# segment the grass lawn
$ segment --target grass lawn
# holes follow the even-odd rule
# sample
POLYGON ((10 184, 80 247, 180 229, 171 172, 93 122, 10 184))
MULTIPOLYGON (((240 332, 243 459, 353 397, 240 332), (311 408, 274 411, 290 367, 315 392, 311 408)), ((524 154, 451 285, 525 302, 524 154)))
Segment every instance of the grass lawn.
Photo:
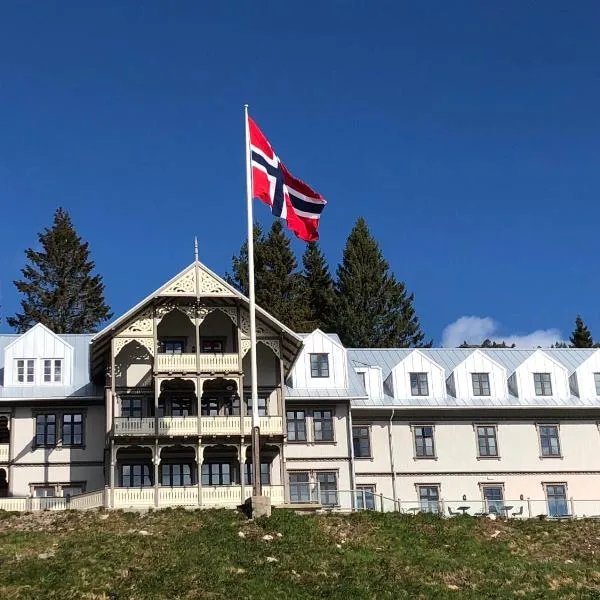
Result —
POLYGON ((600 522, 493 521, 464 517, 443 520, 437 517, 371 513, 301 516, 279 509, 271 518, 252 522, 232 511, 200 511, 166 510, 144 514, 113 512, 69 512, 26 514, 0 513, 0 599, 120 600, 181 599, 294 599, 321 598, 351 600, 393 598, 478 599, 511 598, 600 598, 600 522))

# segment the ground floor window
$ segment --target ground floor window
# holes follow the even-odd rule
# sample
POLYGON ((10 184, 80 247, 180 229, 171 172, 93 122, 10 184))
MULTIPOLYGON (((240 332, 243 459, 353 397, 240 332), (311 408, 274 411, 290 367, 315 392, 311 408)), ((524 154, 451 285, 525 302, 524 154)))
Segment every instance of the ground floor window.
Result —
POLYGON ((375 485, 357 485, 356 502, 356 508, 359 510, 375 510, 375 485))
POLYGON ((545 486, 548 509, 548 516, 565 516, 569 514, 568 506, 567 502, 566 485, 562 484, 549 484, 545 486))
POLYGON ((188 486, 193 485, 193 469, 191 464, 161 464, 161 486, 175 487, 188 486))
POLYGON ((311 501, 310 486, 310 478, 308 472, 296 472, 292 473, 289 473, 289 484, 290 502, 295 503, 308 503, 311 501))
POLYGON ((487 486, 483 486, 483 494, 485 502, 485 508, 487 512, 497 514, 503 514, 504 507, 503 488, 502 486, 487 486))
POLYGON ((418 487, 418 491, 420 507, 421 511, 425 512, 436 513, 440 513, 439 492, 439 486, 435 485, 422 485, 418 487))
POLYGON ((79 495, 83 493, 83 487, 81 486, 61 486, 62 488, 62 496, 65 497, 73 497, 79 495))
POLYGON ((339 504, 338 499, 337 473, 333 472, 317 472, 317 482, 319 486, 321 504, 325 506, 335 505, 339 504))
MULTIPOLYGON (((261 485, 270 485, 270 463, 261 463, 261 476, 260 474, 261 485)), ((253 481, 252 474, 252 462, 249 461, 245 463, 245 484, 252 485, 253 481)))
POLYGON ((121 487, 148 487, 152 486, 151 471, 149 464, 124 464, 121 468, 121 487))
POLYGON ((235 478, 234 469, 230 463, 202 463, 201 476, 202 476, 201 483, 208 486, 231 485, 235 478))
POLYGON ((55 486, 34 486, 34 495, 36 498, 55 497, 55 486))

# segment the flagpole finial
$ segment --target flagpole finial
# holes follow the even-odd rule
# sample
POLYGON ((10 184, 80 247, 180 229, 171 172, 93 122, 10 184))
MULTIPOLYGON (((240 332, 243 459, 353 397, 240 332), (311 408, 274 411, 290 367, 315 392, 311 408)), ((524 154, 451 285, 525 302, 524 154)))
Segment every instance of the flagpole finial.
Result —
POLYGON ((195 236, 194 239, 194 257, 196 262, 200 261, 199 260, 198 241, 197 236, 195 236))

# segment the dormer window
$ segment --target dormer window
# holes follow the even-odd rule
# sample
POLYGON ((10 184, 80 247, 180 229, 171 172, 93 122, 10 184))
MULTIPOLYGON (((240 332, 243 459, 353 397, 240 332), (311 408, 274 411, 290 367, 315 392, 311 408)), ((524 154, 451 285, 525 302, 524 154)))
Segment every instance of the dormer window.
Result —
POLYGON ((490 390, 489 373, 471 373, 472 377, 473 393, 474 396, 490 396, 490 390))
POLYGON ((43 379, 44 383, 61 383, 63 378, 62 359, 44 359, 43 363, 44 365, 44 372, 43 379))
POLYGON ((410 377, 411 393, 412 396, 429 396, 428 385, 428 373, 420 373, 410 373, 410 377))
POLYGON ((16 359, 16 378, 17 382, 22 383, 34 383, 35 379, 35 359, 16 359))
POLYGON ((552 394, 551 373, 533 373, 534 378, 535 394, 538 396, 551 396, 552 394))
POLYGON ((329 355, 326 353, 310 353, 310 358, 311 378, 329 378, 329 355))
POLYGON ((600 373, 594 373, 594 379, 595 385, 596 395, 600 396, 600 373))

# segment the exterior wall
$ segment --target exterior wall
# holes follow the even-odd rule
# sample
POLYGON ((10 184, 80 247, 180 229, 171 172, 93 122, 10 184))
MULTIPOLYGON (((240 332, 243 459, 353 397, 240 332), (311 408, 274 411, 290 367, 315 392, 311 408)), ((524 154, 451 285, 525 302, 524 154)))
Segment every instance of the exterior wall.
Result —
POLYGON ((536 397, 534 383, 534 378, 533 373, 550 373, 552 384, 552 395, 547 398, 566 399, 570 398, 570 390, 567 369, 552 359, 546 354, 542 350, 538 350, 520 365, 514 372, 514 378, 517 388, 518 396, 522 398, 531 398, 536 397))
MULTIPOLYGON (((257 361, 258 383, 258 387, 273 387, 277 385, 279 381, 279 360, 270 348, 259 342, 256 347, 257 349, 257 361)), ((250 363, 250 355, 248 352, 243 359, 244 387, 251 387, 252 381, 250 363)))
POLYGON ((594 373, 600 373, 600 350, 597 350, 591 357, 576 369, 575 374, 577 385, 577 395, 582 398, 590 398, 597 397, 595 382, 594 373))
POLYGON ((103 487, 104 440, 105 406, 95 405, 77 406, 64 404, 59 406, 46 406, 32 407, 20 406, 15 408, 11 422, 11 437, 10 456, 12 463, 9 469, 9 491, 13 496, 28 495, 31 491, 30 484, 84 482, 87 490, 94 490, 103 487), (79 412, 85 413, 83 447, 69 447, 35 448, 35 412, 54 413, 58 415, 63 412, 79 412))
POLYGON ((504 398, 508 395, 507 378, 506 369, 496 363, 480 351, 475 351, 462 363, 453 371, 454 378, 455 396, 459 398, 472 399, 476 398, 481 399, 481 396, 475 396, 473 393, 472 373, 489 373, 490 395, 485 397, 485 401, 504 398))
POLYGON ((411 398, 410 372, 423 372, 428 374, 428 381, 429 395, 425 396, 419 396, 419 398, 440 399, 446 399, 446 392, 445 373, 443 368, 420 352, 416 349, 402 361, 392 370, 393 391, 395 398, 411 398))
POLYGON ((23 386, 42 385, 46 386, 59 385, 63 386, 71 384, 72 376, 73 348, 45 327, 38 324, 5 348, 4 357, 4 386, 10 386, 14 385, 23 386), (59 384, 43 383, 43 366, 42 359, 62 359, 63 381, 59 384), (15 361, 18 359, 35 359, 35 382, 27 384, 16 382, 16 366, 15 361))
POLYGON ((356 372, 364 374, 364 378, 366 391, 370 399, 377 400, 384 398, 383 388, 382 369, 379 367, 362 367, 360 368, 356 368, 356 372))
POLYGON ((347 369, 346 350, 318 329, 304 340, 304 346, 296 362, 293 374, 293 386, 300 389, 343 389, 347 387, 347 369), (324 353, 329 355, 329 377, 323 377, 315 378, 311 377, 310 358, 310 353, 324 353))

